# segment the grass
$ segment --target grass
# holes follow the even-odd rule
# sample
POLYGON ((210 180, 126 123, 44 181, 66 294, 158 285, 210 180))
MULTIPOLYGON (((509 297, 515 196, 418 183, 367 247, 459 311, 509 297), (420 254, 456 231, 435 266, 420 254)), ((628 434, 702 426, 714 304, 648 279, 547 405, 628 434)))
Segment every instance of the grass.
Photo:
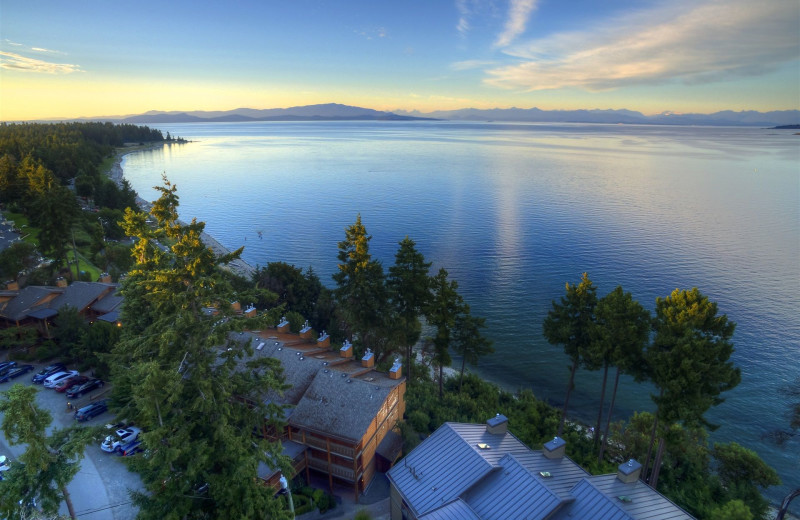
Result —
POLYGON ((16 227, 20 229, 23 241, 30 243, 34 245, 38 245, 38 239, 39 229, 35 227, 30 227, 28 218, 20 213, 8 212, 4 213, 6 219, 15 222, 16 227))

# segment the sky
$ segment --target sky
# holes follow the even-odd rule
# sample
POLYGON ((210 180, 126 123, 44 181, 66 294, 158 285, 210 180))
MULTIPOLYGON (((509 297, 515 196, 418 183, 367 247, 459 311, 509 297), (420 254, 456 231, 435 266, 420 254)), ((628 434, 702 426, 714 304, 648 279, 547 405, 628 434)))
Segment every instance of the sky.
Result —
POLYGON ((425 112, 463 108, 630 109, 649 115, 663 112, 710 113, 722 110, 800 110, 800 2, 793 0, 453 0, 244 1, 196 2, 140 0, 136 2, 0 0, 0 120, 116 116, 151 111, 228 110, 238 108, 277 108, 324 103, 339 103, 381 110, 425 112))

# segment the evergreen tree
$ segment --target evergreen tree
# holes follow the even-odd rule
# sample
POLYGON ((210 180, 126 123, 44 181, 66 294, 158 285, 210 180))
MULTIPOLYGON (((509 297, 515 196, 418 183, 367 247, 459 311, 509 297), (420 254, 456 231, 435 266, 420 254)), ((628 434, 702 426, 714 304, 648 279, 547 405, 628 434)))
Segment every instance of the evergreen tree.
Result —
POLYGON ((599 300, 596 310, 596 319, 595 338, 591 349, 593 355, 601 359, 604 370, 603 384, 601 394, 600 410, 595 431, 599 434, 603 408, 607 373, 609 365, 616 365, 616 371, 609 410, 600 448, 598 460, 602 462, 614 409, 620 374, 625 373, 633 375, 640 380, 642 376, 641 370, 644 360, 644 350, 649 338, 651 315, 630 294, 623 292, 622 286, 617 286, 613 291, 599 300))
POLYGON ((589 278, 587 273, 583 273, 581 281, 577 286, 566 283, 566 294, 561 299, 560 303, 552 302, 552 307, 543 323, 543 332, 548 342, 554 345, 563 345, 564 350, 571 362, 570 375, 558 433, 559 437, 563 432, 563 427, 567 412, 571 393, 574 387, 575 374, 579 366, 584 362, 586 354, 593 340, 593 329, 595 322, 595 308, 597 304, 596 289, 589 278))
POLYGON ((134 501, 140 508, 140 518, 178 519, 189 518, 286 518, 280 502, 272 498, 273 491, 258 482, 256 473, 259 462, 285 468, 279 444, 252 435, 265 424, 280 428, 281 409, 264 401, 267 393, 284 389, 281 369, 277 360, 261 358, 245 362, 245 358, 254 354, 251 345, 240 346, 229 342, 229 332, 244 325, 226 303, 236 298, 217 267, 239 257, 241 249, 218 258, 199 238, 205 224, 194 221, 185 225, 177 221, 178 196, 174 187, 165 178, 160 197, 149 212, 158 225, 153 229, 145 223, 146 215, 127 210, 124 225, 127 233, 138 238, 134 251, 136 262, 122 286, 125 302, 122 315, 123 335, 111 356, 114 386, 111 403, 118 413, 144 427, 143 441, 148 451, 137 463, 148 492, 135 494, 134 501), (212 316, 203 309, 215 305, 221 314, 212 316), (197 492, 207 483, 207 496, 197 492), (161 241, 171 246, 164 252, 161 241))
POLYGON ((389 268, 389 276, 387 281, 392 303, 402 323, 403 331, 403 341, 406 351, 406 373, 409 383, 412 377, 412 356, 413 345, 419 340, 421 333, 421 324, 419 318, 426 306, 430 298, 430 278, 429 273, 431 262, 425 262, 424 256, 417 249, 414 241, 407 236, 399 244, 395 257, 395 264, 389 268))
POLYGON ((24 504, 31 503, 34 498, 46 514, 56 514, 62 501, 66 503, 71 519, 77 518, 66 486, 78 472, 86 444, 92 440, 92 433, 90 429, 75 427, 54 430, 49 436, 46 432, 52 421, 51 413, 37 405, 35 399, 38 388, 15 383, 8 391, 1 393, 0 410, 3 415, 2 432, 11 445, 26 444, 26 450, 18 459, 19 464, 14 466, 4 480, 0 481, 0 514, 14 519, 20 514, 19 499, 24 504))
POLYGON ((369 249, 369 242, 372 238, 367 232, 358 214, 356 222, 345 230, 345 240, 338 243, 338 271, 332 276, 337 285, 334 294, 345 325, 343 328, 354 336, 361 345, 374 351, 378 362, 393 352, 392 346, 385 343, 387 336, 387 329, 393 322, 385 282, 383 268, 379 261, 372 259, 369 249))
POLYGON ((434 354, 434 363, 439 369, 439 397, 443 396, 444 367, 450 365, 452 361, 449 351, 454 334, 457 318, 464 311, 464 303, 462 297, 457 293, 458 285, 454 280, 448 280, 448 272, 442 267, 437 274, 431 279, 432 297, 428 304, 425 314, 429 323, 437 329, 433 338, 434 354))
POLYGON ((492 341, 482 335, 481 330, 485 328, 485 319, 471 315, 470 306, 464 303, 462 312, 456 317, 453 350, 462 356, 462 362, 460 371, 459 386, 459 394, 462 389, 465 367, 465 363, 468 362, 473 365, 477 365, 480 357, 493 353, 492 341))
MULTIPOLYGON (((720 394, 735 387, 741 381, 740 370, 729 360, 733 350, 732 337, 736 326, 724 315, 717 315, 717 304, 712 302, 697 289, 688 290, 674 290, 667 298, 657 298, 653 325, 655 333, 652 343, 646 354, 649 377, 659 390, 659 394, 651 396, 657 407, 656 419, 666 427, 674 423, 680 423, 690 427, 704 426, 713 430, 717 427, 704 418, 705 411, 723 402, 720 394)), ((661 436, 650 480, 651 486, 656 487, 665 440, 661 436)), ((649 454, 644 468, 648 467, 649 454)), ((653 437, 657 430, 654 424, 653 437)))

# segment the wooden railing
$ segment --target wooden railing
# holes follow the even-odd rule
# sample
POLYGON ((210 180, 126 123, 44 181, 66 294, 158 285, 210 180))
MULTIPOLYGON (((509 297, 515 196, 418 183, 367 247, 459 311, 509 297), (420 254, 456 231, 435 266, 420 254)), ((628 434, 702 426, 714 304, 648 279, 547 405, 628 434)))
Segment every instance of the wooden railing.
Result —
POLYGON ((330 467, 326 461, 312 458, 309 458, 309 466, 312 468, 317 469, 335 476, 354 482, 355 480, 355 471, 351 468, 347 468, 339 465, 331 464, 330 467))
MULTIPOLYGON (((353 459, 355 455, 355 450, 352 448, 344 446, 331 442, 330 445, 330 452, 353 459)), ((305 444, 327 452, 328 448, 328 443, 324 440, 313 437, 309 435, 305 435, 305 444)))

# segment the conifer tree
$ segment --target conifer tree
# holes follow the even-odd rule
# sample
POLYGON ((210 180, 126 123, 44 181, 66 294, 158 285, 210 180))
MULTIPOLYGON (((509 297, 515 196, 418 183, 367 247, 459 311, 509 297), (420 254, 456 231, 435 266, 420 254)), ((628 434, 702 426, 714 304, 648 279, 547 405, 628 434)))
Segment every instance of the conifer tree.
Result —
POLYGON ((123 334, 110 358, 113 369, 112 405, 119 417, 134 421, 144 429, 145 454, 136 461, 148 492, 133 496, 143 518, 175 519, 194 518, 286 518, 280 502, 273 499, 271 489, 258 482, 256 474, 260 461, 276 468, 284 464, 279 445, 252 434, 267 422, 280 429, 280 408, 264 401, 267 393, 284 389, 280 365, 272 359, 243 360, 253 353, 252 347, 229 343, 229 333, 244 326, 227 303, 237 298, 217 267, 240 256, 241 249, 218 258, 200 239, 204 223, 179 223, 177 189, 165 179, 160 196, 149 212, 157 224, 151 229, 144 214, 126 210, 124 225, 127 233, 137 238, 134 253, 136 263, 121 287, 125 300, 122 316, 123 334), (212 305, 220 314, 205 312, 212 305))
POLYGON ((443 389, 444 367, 450 365, 452 361, 449 353, 458 315, 463 312, 464 304, 462 297, 457 293, 458 285, 455 280, 448 280, 448 272, 443 267, 431 281, 432 295, 425 314, 429 323, 437 329, 433 338, 434 354, 434 362, 439 369, 439 397, 443 397, 443 389))
MULTIPOLYGON (((655 333, 652 343, 646 354, 648 375, 659 390, 659 394, 651 396, 657 407, 656 422, 653 427, 652 436, 656 435, 658 422, 662 424, 662 430, 675 423, 683 424, 690 428, 702 426, 714 430, 717 426, 706 421, 704 414, 711 407, 722 403, 721 393, 735 387, 741 380, 740 370, 730 360, 733 349, 732 337, 735 329, 735 323, 729 321, 726 315, 718 315, 717 304, 711 301, 697 289, 687 290, 675 289, 667 298, 657 298, 653 326, 655 333)), ((650 482, 651 486, 656 487, 664 446, 663 435, 659 441, 650 482)), ((649 453, 642 472, 647 469, 650 459, 649 453)))
POLYGON ((456 317, 453 350, 462 356, 462 362, 460 371, 459 386, 459 391, 461 393, 466 361, 473 365, 477 365, 480 357, 493 353, 492 341, 482 335, 481 330, 485 328, 485 318, 477 317, 472 315, 468 304, 464 304, 462 312, 456 317))
POLYGON ((399 244, 395 257, 395 263, 389 269, 389 275, 387 283, 394 308, 402 322, 403 336, 403 341, 406 351, 406 373, 409 383, 412 377, 412 352, 413 346, 419 339, 421 332, 421 324, 419 318, 426 306, 430 298, 430 262, 425 262, 425 258, 417 249, 414 241, 407 236, 399 244))
POLYGON ((613 414, 620 375, 622 373, 630 374, 641 380, 644 360, 644 349, 648 341, 651 321, 650 313, 635 300, 630 293, 625 293, 621 286, 617 286, 614 290, 599 300, 596 310, 596 321, 595 336, 592 348, 593 355, 601 359, 604 369, 603 383, 596 431, 599 435, 603 408, 607 373, 609 365, 617 366, 610 404, 599 453, 598 460, 602 462, 613 414))
POLYGON ((595 308, 597 304, 596 289, 589 278, 587 273, 583 273, 581 281, 577 286, 566 282, 566 294, 561 299, 560 303, 552 302, 552 307, 543 323, 543 332, 548 342, 554 345, 562 344, 565 351, 571 362, 570 375, 557 435, 562 435, 563 427, 567 412, 571 393, 574 387, 574 380, 577 369, 584 362, 587 351, 593 340, 593 330, 595 319, 595 308))

